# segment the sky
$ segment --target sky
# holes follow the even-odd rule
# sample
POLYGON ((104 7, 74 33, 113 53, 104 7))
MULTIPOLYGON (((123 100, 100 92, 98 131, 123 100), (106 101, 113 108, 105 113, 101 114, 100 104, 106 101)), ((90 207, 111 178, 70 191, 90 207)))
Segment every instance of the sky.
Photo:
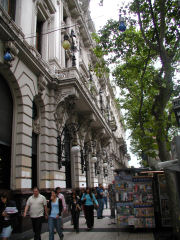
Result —
MULTIPOLYGON (((118 20, 119 18, 119 9, 123 4, 124 3, 126 4, 132 0, 124 0, 126 1, 118 0, 103 0, 103 6, 99 6, 100 0, 91 0, 90 3, 90 5, 91 17, 95 25, 96 31, 97 31, 106 24, 107 20, 109 19, 113 19, 118 20)), ((131 161, 129 162, 129 166, 140 167, 140 165, 138 161, 136 156, 133 155, 130 151, 130 140, 128 139, 129 131, 127 131, 126 134, 126 140, 128 149, 128 153, 129 153, 131 157, 131 161)))

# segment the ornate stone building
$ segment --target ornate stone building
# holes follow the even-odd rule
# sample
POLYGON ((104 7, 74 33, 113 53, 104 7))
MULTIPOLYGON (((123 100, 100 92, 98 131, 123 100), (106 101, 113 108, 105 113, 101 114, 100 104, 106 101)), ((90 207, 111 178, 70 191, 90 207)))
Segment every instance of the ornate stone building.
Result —
POLYGON ((0 140, 0 189, 9 189, 22 194, 26 192, 36 185, 46 191, 59 186, 63 188, 84 187, 88 185, 93 187, 100 183, 107 185, 113 181, 113 169, 128 166, 128 158, 124 128, 121 121, 121 113, 117 108, 114 99, 114 91, 107 76, 103 75, 98 79, 91 68, 98 61, 92 51, 94 44, 90 34, 95 31, 93 23, 90 17, 89 0, 30 0, 26 1, 16 0, 0 0, 0 7, 0 140))

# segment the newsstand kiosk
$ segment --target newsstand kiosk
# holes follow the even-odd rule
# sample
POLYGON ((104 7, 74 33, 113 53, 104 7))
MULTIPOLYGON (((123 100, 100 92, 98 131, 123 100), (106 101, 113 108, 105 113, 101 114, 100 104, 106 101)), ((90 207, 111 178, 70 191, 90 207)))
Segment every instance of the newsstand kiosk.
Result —
POLYGON ((169 215, 167 194, 165 192, 165 188, 163 188, 163 194, 160 186, 162 189, 163 171, 147 171, 147 169, 137 168, 129 168, 125 169, 115 170, 115 179, 114 188, 115 194, 116 208, 117 224, 121 227, 145 228, 154 229, 156 225, 161 226, 170 225, 170 219, 169 215), (161 183, 159 184, 156 179, 161 179, 161 183))

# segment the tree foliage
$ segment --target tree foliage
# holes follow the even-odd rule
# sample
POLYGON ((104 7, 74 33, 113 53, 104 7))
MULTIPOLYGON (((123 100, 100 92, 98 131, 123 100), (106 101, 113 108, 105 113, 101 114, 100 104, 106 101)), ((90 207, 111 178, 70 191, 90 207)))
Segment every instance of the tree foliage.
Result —
POLYGON ((113 70, 112 74, 116 83, 121 89, 119 100, 120 107, 126 110, 125 118, 127 126, 131 131, 131 144, 133 152, 145 159, 148 156, 156 157, 157 151, 162 162, 169 159, 169 153, 170 141, 177 130, 171 102, 173 97, 177 97, 180 91, 180 86, 178 80, 175 80, 174 76, 178 69, 177 65, 179 58, 179 41, 180 37, 179 28, 179 9, 177 0, 133 0, 131 4, 121 9, 121 12, 127 12, 126 17, 127 30, 121 34, 118 29, 119 22, 110 19, 105 26, 100 30, 98 34, 93 34, 93 37, 96 41, 97 45, 93 52, 102 60, 94 68, 96 72, 110 71, 113 65, 113 70))

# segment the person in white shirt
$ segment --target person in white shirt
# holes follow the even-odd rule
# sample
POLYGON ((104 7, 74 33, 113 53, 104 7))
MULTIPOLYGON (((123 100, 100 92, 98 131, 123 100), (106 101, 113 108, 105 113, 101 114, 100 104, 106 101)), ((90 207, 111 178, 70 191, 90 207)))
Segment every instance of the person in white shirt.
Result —
POLYGON ((45 197, 39 193, 39 191, 38 187, 34 187, 33 190, 33 195, 28 198, 24 212, 23 216, 26 217, 28 209, 31 211, 29 211, 32 222, 33 229, 34 235, 34 240, 41 240, 41 234, 42 222, 44 214, 45 212, 45 217, 48 218, 47 207, 47 202, 45 197))

